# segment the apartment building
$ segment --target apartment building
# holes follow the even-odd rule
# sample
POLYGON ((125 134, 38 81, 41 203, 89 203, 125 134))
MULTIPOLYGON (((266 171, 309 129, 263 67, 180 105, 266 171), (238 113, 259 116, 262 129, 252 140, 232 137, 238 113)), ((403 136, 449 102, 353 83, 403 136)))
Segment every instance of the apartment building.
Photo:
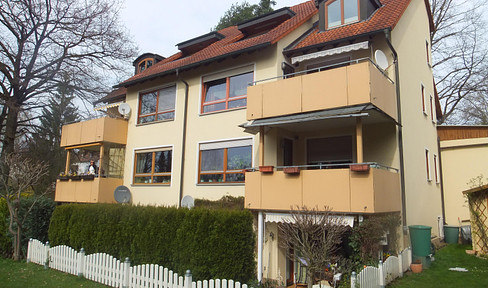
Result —
POLYGON ((330 0, 306 2, 177 44, 179 52, 167 58, 154 54, 144 54, 134 61, 136 75, 117 85, 115 92, 99 100, 112 115, 122 101, 130 110, 125 119, 102 118, 64 126, 62 146, 72 152, 67 160, 66 173, 70 168, 70 159, 80 148, 99 152, 99 173, 95 179, 57 181, 56 200, 63 202, 114 202, 113 191, 120 184, 130 189, 131 203, 147 205, 178 205, 184 196, 216 200, 226 195, 245 196, 245 207, 255 213, 258 230, 258 279, 267 278, 294 281, 294 265, 286 260, 285 252, 278 245, 278 224, 290 218, 289 209, 306 206, 324 209, 325 204, 351 226, 369 215, 401 212, 405 235, 407 225, 423 224, 431 226, 433 236, 438 234, 438 217, 442 216, 436 121, 440 111, 433 81, 430 52, 430 35, 432 18, 427 0, 330 0))

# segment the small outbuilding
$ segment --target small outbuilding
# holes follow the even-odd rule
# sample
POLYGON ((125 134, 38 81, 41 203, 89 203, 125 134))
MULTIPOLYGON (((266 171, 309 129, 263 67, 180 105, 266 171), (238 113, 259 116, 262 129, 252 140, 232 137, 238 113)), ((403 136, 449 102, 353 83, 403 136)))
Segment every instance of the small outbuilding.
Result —
POLYGON ((467 196, 468 200, 468 204, 470 212, 470 220, 471 224, 472 238, 473 250, 480 254, 488 255, 488 185, 485 185, 464 191, 463 190, 463 194, 467 196))

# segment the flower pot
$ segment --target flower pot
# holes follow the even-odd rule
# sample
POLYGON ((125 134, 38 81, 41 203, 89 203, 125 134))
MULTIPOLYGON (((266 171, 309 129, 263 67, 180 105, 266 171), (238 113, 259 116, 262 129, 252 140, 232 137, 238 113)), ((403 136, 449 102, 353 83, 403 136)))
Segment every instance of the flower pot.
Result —
POLYGON ((412 263, 411 265, 410 263, 410 268, 413 273, 421 273, 422 271, 422 264, 420 263, 412 263))
POLYGON ((284 167, 283 170, 284 173, 289 174, 299 174, 300 172, 300 171, 299 167, 284 167))
POLYGON ((58 179, 61 181, 68 181, 69 177, 68 179, 68 176, 58 176, 57 180, 58 179))
POLYGON ((369 164, 351 164, 350 166, 350 170, 352 171, 359 172, 365 172, 369 171, 369 164))
POLYGON ((259 171, 263 173, 272 173, 274 168, 274 166, 259 166, 259 171))

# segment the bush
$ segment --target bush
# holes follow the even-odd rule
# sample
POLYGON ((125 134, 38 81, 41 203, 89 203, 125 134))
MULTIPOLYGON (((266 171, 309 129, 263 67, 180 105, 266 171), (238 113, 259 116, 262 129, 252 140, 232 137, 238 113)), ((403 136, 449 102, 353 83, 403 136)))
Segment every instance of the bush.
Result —
POLYGON ((129 256, 132 265, 151 263, 158 264, 171 269, 181 275, 188 269, 192 270, 193 277, 198 280, 217 278, 231 279, 242 282, 247 282, 254 278, 255 265, 254 258, 254 238, 251 212, 244 210, 228 210, 203 208, 185 209, 107 204, 67 204, 56 208, 51 219, 49 236, 52 246, 65 244, 78 250, 83 247, 88 254, 98 252, 108 253, 122 260, 129 256))
POLYGON ((4 199, 0 199, 0 256, 4 257, 6 258, 11 256, 13 252, 12 245, 12 240, 8 232, 8 221, 9 213, 7 205, 5 200, 4 199))

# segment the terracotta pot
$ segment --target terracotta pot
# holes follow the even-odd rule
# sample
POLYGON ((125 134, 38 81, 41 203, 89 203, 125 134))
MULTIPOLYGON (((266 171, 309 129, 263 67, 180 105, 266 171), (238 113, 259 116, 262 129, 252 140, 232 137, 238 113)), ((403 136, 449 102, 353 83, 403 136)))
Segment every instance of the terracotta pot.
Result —
POLYGON ((283 170, 284 173, 289 174, 299 174, 300 172, 300 171, 299 167, 284 167, 283 170))
POLYGON ((259 166, 259 171, 263 173, 272 173, 274 168, 274 166, 259 166))
POLYGON ((352 171, 359 172, 366 172, 370 170, 369 164, 351 164, 350 166, 350 170, 352 171))
POLYGON ((422 271, 422 264, 420 263, 412 263, 411 265, 410 263, 410 268, 413 273, 421 273, 422 271))

